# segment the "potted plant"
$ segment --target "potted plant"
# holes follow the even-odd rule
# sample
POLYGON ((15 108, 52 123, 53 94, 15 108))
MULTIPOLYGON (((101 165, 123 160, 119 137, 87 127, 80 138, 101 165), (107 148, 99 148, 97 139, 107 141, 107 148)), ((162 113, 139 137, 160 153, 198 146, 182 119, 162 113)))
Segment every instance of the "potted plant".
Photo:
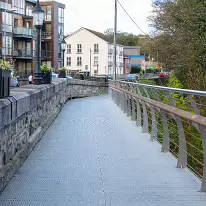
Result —
POLYGON ((58 77, 61 78, 66 78, 66 73, 67 69, 63 67, 64 68, 59 68, 58 70, 59 72, 58 77))
POLYGON ((52 74, 53 68, 48 66, 45 64, 44 63, 41 67, 42 73, 42 83, 45 84, 51 84, 52 78, 52 74))
POLYGON ((10 95, 10 91, 11 75, 12 69, 13 67, 11 63, 3 60, 0 60, 0 98, 4 98, 9 96, 10 95))

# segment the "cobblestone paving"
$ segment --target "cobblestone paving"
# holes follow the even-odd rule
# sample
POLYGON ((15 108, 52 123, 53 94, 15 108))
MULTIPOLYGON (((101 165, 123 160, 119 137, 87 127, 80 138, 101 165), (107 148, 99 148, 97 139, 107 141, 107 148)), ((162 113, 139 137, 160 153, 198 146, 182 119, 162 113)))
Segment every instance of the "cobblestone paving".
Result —
POLYGON ((161 149, 158 143, 149 141, 149 134, 141 134, 141 128, 137 128, 133 122, 114 104, 109 96, 102 96, 68 101, 60 114, 45 134, 43 138, 21 168, 13 178, 0 197, 0 205, 5 206, 104 206, 206 206, 206 194, 198 192, 200 185, 200 181, 187 170, 181 170, 176 168, 176 160, 168 153, 160 153, 161 149))

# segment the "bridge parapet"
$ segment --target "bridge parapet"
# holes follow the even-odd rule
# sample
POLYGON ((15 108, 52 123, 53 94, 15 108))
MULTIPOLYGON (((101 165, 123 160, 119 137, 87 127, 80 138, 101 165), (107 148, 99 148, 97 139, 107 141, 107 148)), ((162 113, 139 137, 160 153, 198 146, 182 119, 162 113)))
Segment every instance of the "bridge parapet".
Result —
POLYGON ((1 99, 0 102, 0 190, 1 192, 15 173, 28 156, 47 129, 59 113, 64 104, 68 99, 92 96, 102 94, 107 92, 107 86, 104 82, 86 81, 67 79, 55 79, 52 84, 36 86, 37 85, 29 85, 11 90, 11 96, 6 99, 1 99))
POLYGON ((206 192, 206 92, 202 91, 188 90, 164 87, 135 83, 131 83, 120 81, 110 81, 110 86, 112 90, 112 97, 116 104, 121 107, 122 110, 135 121, 137 125, 142 127, 142 133, 151 133, 151 141, 157 141, 162 144, 162 152, 172 152, 177 159, 177 168, 189 168, 196 175, 202 179, 201 191, 206 192))

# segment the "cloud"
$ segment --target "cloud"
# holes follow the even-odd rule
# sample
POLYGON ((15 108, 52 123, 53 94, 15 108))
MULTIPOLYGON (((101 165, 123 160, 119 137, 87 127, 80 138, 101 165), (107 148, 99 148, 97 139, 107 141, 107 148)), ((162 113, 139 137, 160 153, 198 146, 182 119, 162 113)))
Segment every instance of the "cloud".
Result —
MULTIPOLYGON (((79 28, 84 27, 88 28, 102 32, 109 28, 113 28, 114 24, 114 0, 56 0, 66 5, 65 14, 65 34, 72 32, 79 29, 79 28)), ((119 0, 125 8, 135 21, 146 33, 149 31, 148 27, 148 23, 146 20, 150 13, 151 9, 151 4, 152 0, 119 0)), ((118 6, 118 30, 137 34, 142 32, 138 30, 138 28, 134 24, 124 12, 120 6, 118 6)))

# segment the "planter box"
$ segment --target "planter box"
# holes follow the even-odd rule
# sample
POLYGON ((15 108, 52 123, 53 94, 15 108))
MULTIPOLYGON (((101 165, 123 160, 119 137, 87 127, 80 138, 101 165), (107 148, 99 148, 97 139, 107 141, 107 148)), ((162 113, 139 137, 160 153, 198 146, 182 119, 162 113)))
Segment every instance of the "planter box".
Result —
POLYGON ((51 72, 44 74, 44 72, 42 72, 42 83, 45 84, 51 84, 52 78, 52 72, 51 72))
POLYGON ((4 70, 0 69, 0 98, 4 98, 9 96, 10 94, 11 75, 11 71, 9 70, 4 70))
POLYGON ((58 75, 58 78, 66 78, 66 72, 64 71, 60 71, 58 75))

